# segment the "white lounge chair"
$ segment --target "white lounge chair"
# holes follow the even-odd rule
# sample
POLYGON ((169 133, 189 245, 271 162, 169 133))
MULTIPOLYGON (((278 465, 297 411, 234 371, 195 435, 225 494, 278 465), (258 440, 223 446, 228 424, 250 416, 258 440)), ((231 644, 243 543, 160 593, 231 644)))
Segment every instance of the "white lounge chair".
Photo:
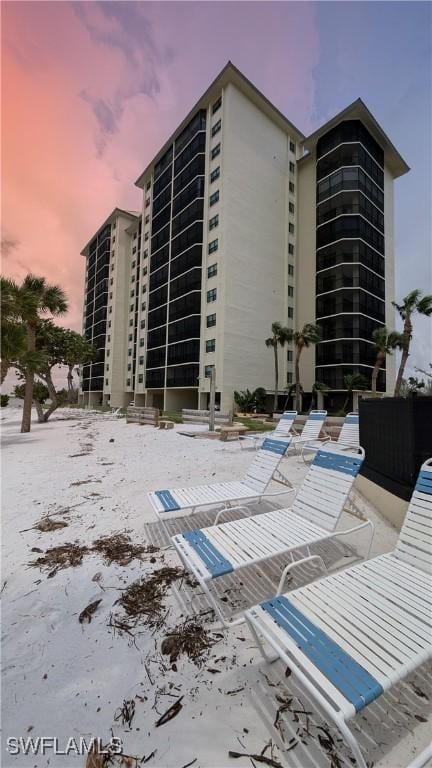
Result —
POLYGON ((308 414, 306 422, 300 435, 294 430, 295 434, 290 445, 290 449, 295 449, 296 453, 305 443, 315 441, 322 443, 331 439, 327 434, 322 438, 318 438, 323 429, 327 415, 327 410, 313 410, 308 414))
POLYGON ((356 739, 346 723, 356 714, 432 656, 432 458, 423 464, 395 550, 315 582, 285 595, 279 595, 246 612, 246 619, 267 661, 281 658, 340 730, 351 748, 360 768, 366 768, 366 763, 356 739), (268 655, 264 645, 265 640, 272 648, 276 655, 268 655))
MULTIPOLYGON (((336 531, 347 497, 363 462, 364 451, 339 454, 324 449, 318 452, 290 508, 271 511, 235 521, 217 524, 223 512, 219 513, 213 526, 176 535, 171 539, 185 565, 198 581, 224 625, 229 626, 243 622, 244 618, 226 620, 220 607, 208 588, 208 583, 213 579, 248 566, 257 565, 278 555, 291 554, 297 550, 307 549, 309 555, 309 545, 353 532, 369 526, 373 535, 373 524, 368 521, 346 531, 336 531)), ((286 579, 283 573, 281 583, 286 579)))
POLYGON ((275 492, 269 492, 268 488, 273 476, 290 445, 290 438, 284 440, 273 438, 267 438, 260 449, 256 454, 243 480, 223 482, 200 486, 153 491, 148 493, 148 497, 159 519, 164 523, 168 518, 179 517, 185 512, 208 506, 222 505, 223 509, 248 509, 241 506, 231 507, 232 502, 260 500, 264 497, 278 496, 291 491, 292 489, 279 490, 275 492))
POLYGON ((297 415, 297 411, 285 411, 281 416, 274 430, 265 435, 261 434, 249 434, 240 436, 240 446, 243 442, 248 440, 253 442, 253 448, 258 449, 261 445, 266 437, 286 437, 290 436, 297 415))
MULTIPOLYGON (((360 442, 359 433, 359 417, 358 413, 352 412, 346 415, 340 432, 338 438, 334 441, 330 439, 326 442, 326 445, 337 450, 346 448, 359 446, 360 442)), ((310 455, 316 453, 320 448, 323 442, 319 441, 312 441, 303 444, 301 454, 303 459, 305 460, 305 452, 310 455)))

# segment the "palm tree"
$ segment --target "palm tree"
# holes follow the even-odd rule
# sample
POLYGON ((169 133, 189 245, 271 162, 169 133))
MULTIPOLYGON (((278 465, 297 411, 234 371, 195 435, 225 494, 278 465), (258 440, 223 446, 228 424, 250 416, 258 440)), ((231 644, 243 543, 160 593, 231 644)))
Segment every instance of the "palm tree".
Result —
POLYGON ((28 274, 20 286, 13 281, 9 281, 9 298, 14 316, 19 318, 24 328, 25 336, 25 352, 22 357, 25 370, 25 389, 21 432, 29 432, 31 427, 31 412, 33 397, 34 374, 40 357, 36 351, 36 329, 40 319, 40 315, 49 312, 53 315, 59 315, 65 313, 69 307, 63 290, 59 286, 48 284, 45 278, 28 274))
POLYGON ((326 384, 316 381, 312 388, 312 395, 310 407, 310 411, 319 406, 318 405, 318 393, 321 392, 323 396, 328 393, 330 388, 326 384))
POLYGON ((283 326, 278 322, 273 322, 271 328, 272 336, 266 339, 265 343, 267 347, 272 347, 274 352, 275 378, 275 382, 274 403, 273 410, 277 412, 278 402, 279 376, 278 350, 278 346, 284 347, 285 343, 289 341, 291 331, 287 327, 283 326))
POLYGON ((413 314, 418 313, 430 317, 432 314, 432 295, 426 295, 422 296, 422 291, 417 288, 408 294, 402 301, 401 306, 395 302, 391 302, 397 310, 404 324, 403 331, 404 342, 402 346, 402 355, 395 387, 394 396, 399 396, 407 360, 409 355, 409 349, 413 331, 412 320, 413 314))
POLYGON ((295 386, 296 408, 299 408, 300 398, 300 383, 299 364, 301 355, 304 348, 308 348, 311 344, 315 344, 321 339, 321 331, 320 327, 311 323, 306 323, 300 331, 289 331, 289 340, 294 342, 295 350, 295 386))
POLYGON ((379 371, 385 363, 387 355, 391 355, 393 350, 397 348, 403 348, 404 342, 403 334, 394 331, 390 332, 385 326, 382 326, 373 330, 372 337, 377 353, 376 359, 371 378, 371 389, 373 394, 376 394, 377 382, 379 371))
POLYGON ((1 366, 0 383, 2 384, 12 363, 25 350, 25 336, 23 327, 18 322, 19 318, 15 312, 15 307, 13 297, 13 288, 15 284, 8 278, 1 277, 1 349, 0 353, 1 359, 1 366))
POLYGON ((366 390, 369 385, 366 377, 361 374, 356 373, 352 374, 344 376, 344 384, 347 391, 346 399, 343 405, 342 411, 345 413, 347 409, 351 395, 354 390, 366 390))

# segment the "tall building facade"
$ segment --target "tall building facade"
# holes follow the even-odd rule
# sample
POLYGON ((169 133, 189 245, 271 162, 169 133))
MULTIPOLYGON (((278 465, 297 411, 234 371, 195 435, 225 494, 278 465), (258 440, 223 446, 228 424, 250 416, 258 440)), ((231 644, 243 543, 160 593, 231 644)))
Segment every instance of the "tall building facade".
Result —
MULTIPOLYGON (((97 340, 97 359, 83 370, 80 400, 84 403, 105 402, 117 407, 132 402, 176 410, 186 407, 207 407, 211 367, 215 367, 217 399, 223 411, 232 408, 234 391, 261 386, 274 393, 274 360, 264 342, 275 320, 293 329, 314 321, 322 328, 322 339, 315 349, 306 350, 301 361, 303 390, 310 393, 316 380, 328 385, 335 399, 344 396, 347 374, 362 373, 369 379, 374 360, 371 331, 386 322, 392 327, 391 301, 394 295, 393 212, 393 179, 409 169, 360 99, 307 139, 232 64, 228 64, 137 180, 143 201, 141 213, 115 210, 82 252, 87 259, 84 328, 88 338, 97 340)), ((289 345, 280 351, 280 395, 293 383, 293 347, 289 345)), ((380 378, 379 387, 391 386, 392 372, 388 370, 380 378)))

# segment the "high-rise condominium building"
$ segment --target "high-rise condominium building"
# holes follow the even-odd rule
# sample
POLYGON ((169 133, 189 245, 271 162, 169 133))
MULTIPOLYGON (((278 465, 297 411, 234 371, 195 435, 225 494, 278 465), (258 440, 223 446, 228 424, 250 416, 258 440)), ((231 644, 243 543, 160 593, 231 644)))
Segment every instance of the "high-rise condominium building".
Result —
MULTIPOLYGON (((275 320, 296 330, 310 321, 321 326, 321 342, 302 352, 301 381, 306 396, 316 381, 328 385, 333 409, 345 398, 346 375, 362 373, 369 381, 376 354, 371 338, 374 329, 386 323, 393 328, 394 268, 393 219, 393 181, 409 169, 360 98, 307 138, 229 62, 135 183, 143 191, 141 212, 115 209, 81 253, 86 257, 84 332, 98 350, 93 363, 83 368, 80 402, 122 406, 131 402, 176 410, 186 407, 207 408, 210 370, 215 366, 217 399, 223 411, 232 408, 234 390, 262 388, 274 394, 274 353, 265 344, 275 320)), ((290 344, 278 351, 281 405, 294 378, 294 347, 290 344)), ((379 389, 391 388, 395 374, 391 363, 380 373, 379 389)))

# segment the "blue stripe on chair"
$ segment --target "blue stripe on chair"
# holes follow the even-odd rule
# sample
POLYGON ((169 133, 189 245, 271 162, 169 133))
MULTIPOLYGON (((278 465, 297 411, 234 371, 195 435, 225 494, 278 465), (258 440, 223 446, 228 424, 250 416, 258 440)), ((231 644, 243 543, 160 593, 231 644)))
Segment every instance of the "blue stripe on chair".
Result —
POLYGON ((200 529, 189 532, 183 533, 183 537, 197 553, 210 573, 212 574, 212 578, 232 572, 233 568, 232 564, 227 560, 221 554, 209 539, 204 534, 200 529))
POLYGON ((177 503, 169 490, 161 490, 159 491, 155 491, 155 495, 159 498, 164 508, 164 511, 170 511, 179 510, 180 506, 177 503))
POLYGON ((286 597, 282 596, 265 602, 260 605, 272 618, 292 639, 300 649, 325 676, 343 695, 355 708, 357 713, 383 693, 383 689, 380 683, 325 633, 300 612, 286 597))
POLYGON ((309 414, 307 418, 308 421, 325 421, 326 415, 324 414, 309 414))
POLYGON ((361 467, 363 460, 360 455, 357 459, 357 457, 352 457, 342 453, 332 452, 323 450, 319 450, 316 455, 312 463, 315 466, 341 472, 356 477, 361 467))
POLYGON ((415 488, 416 491, 427 494, 432 494, 432 472, 421 470, 418 476, 417 482, 415 488))
POLYGON ((350 416, 346 416, 345 421, 346 424, 358 424, 359 422, 359 416, 357 415, 354 415, 350 416))
POLYGON ((281 456, 285 454, 289 446, 290 440, 286 441, 280 440, 273 440, 269 438, 266 438, 263 443, 261 447, 263 449, 277 454, 281 456))

